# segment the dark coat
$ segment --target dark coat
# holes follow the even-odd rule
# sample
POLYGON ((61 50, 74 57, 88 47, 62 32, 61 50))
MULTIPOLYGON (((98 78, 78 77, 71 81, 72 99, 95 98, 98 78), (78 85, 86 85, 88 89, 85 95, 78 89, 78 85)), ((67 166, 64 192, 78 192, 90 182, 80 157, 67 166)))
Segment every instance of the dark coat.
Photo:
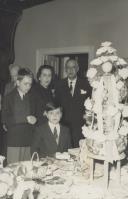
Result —
POLYGON ((7 85, 6 83, 4 95, 6 95, 10 93, 16 86, 15 87, 14 82, 9 82, 7 85))
POLYGON ((33 92, 30 91, 30 92, 26 94, 23 100, 22 101, 17 90, 17 88, 15 88, 12 92, 5 96, 3 100, 2 111, 2 120, 3 124, 5 124, 8 130, 7 133, 7 146, 19 147, 22 146, 29 146, 31 145, 31 141, 33 134, 34 129, 34 125, 28 124, 26 116, 32 115, 36 117, 38 120, 38 112, 37 108, 38 100, 36 96, 33 92))
POLYGON ((91 92, 91 89, 87 80, 77 78, 76 84, 75 87, 74 94, 72 97, 68 84, 68 78, 61 80, 57 83, 56 88, 56 100, 60 103, 63 108, 63 123, 70 127, 72 136, 73 145, 74 147, 78 147, 79 145, 79 140, 83 137, 81 128, 83 124, 84 105, 85 99, 90 96, 91 92), (86 91, 86 93, 83 93, 83 91, 86 91))
POLYGON ((34 86, 36 91, 43 101, 45 105, 46 104, 51 101, 53 100, 52 91, 53 90, 49 87, 50 88, 45 88, 38 83, 37 82, 34 86))
POLYGON ((36 151, 37 152, 38 152, 40 157, 51 156, 52 156, 57 152, 62 152, 67 151, 70 147, 71 149, 71 142, 69 130, 67 127, 60 125, 60 130, 59 143, 57 144, 54 137, 53 133, 52 133, 50 128, 47 121, 47 123, 44 124, 38 127, 36 127, 35 137, 34 138, 32 146, 32 153, 36 151))
POLYGON ((37 83, 32 87, 34 88, 32 88, 38 97, 39 98, 38 105, 38 113, 39 117, 38 126, 42 125, 43 123, 47 122, 47 120, 46 116, 43 116, 43 114, 46 109, 46 105, 48 102, 52 102, 53 100, 52 89, 50 87, 48 88, 47 89, 42 86, 38 83, 37 83))

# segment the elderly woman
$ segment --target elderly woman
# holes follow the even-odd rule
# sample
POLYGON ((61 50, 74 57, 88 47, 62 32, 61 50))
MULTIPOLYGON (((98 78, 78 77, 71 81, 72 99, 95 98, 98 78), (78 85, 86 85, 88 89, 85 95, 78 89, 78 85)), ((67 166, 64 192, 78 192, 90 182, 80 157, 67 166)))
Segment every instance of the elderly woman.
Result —
POLYGON ((35 84, 34 88, 35 87, 36 92, 40 99, 39 106, 40 117, 40 121, 38 121, 38 123, 39 125, 43 123, 47 120, 45 116, 41 113, 44 112, 41 110, 45 110, 45 107, 48 102, 52 102, 54 97, 53 98, 54 94, 52 89, 52 83, 54 71, 52 66, 48 65, 41 65, 37 73, 37 81, 39 81, 35 84))

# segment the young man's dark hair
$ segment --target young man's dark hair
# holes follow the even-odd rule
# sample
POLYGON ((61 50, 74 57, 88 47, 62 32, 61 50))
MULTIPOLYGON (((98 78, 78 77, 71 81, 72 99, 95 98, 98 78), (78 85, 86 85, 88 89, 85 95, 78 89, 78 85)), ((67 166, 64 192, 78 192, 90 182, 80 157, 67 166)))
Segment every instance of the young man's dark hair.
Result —
POLYGON ((62 108, 60 104, 58 103, 52 102, 50 102, 46 104, 45 112, 46 110, 46 112, 55 110, 56 109, 60 108, 61 112, 62 110, 62 108))
POLYGON ((29 70, 31 69, 25 68, 21 68, 20 70, 19 68, 17 79, 18 80, 20 81, 21 80, 25 77, 23 76, 27 76, 33 79, 33 73, 29 70))

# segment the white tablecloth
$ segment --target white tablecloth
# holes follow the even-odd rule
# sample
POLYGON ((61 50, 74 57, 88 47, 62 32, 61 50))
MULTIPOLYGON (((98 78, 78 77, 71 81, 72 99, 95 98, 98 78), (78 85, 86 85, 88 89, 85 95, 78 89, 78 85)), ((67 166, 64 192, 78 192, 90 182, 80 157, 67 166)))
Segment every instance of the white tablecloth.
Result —
MULTIPOLYGON (((77 162, 60 160, 53 160, 52 158, 52 161, 48 160, 49 161, 42 161, 43 166, 41 166, 42 168, 48 166, 47 173, 43 178, 36 180, 34 178, 34 181, 27 177, 23 177, 24 167, 18 171, 18 166, 20 169, 20 165, 25 165, 31 162, 23 162, 14 164, 9 167, 14 171, 14 173, 20 176, 17 178, 17 180, 19 184, 19 188, 17 191, 17 197, 13 198, 15 199, 20 199, 20 191, 22 190, 22 186, 26 187, 28 186, 32 187, 34 182, 35 190, 39 190, 40 194, 38 194, 38 199, 105 199, 126 199, 128 195, 128 167, 126 164, 121 170, 121 185, 117 185, 116 182, 114 170, 110 173, 110 183, 109 188, 107 192, 104 191, 103 183, 103 179, 104 178, 95 176, 94 182, 90 185, 89 178, 89 170, 86 170, 84 173, 80 172, 80 168, 77 162), (26 186, 22 185, 25 184, 26 182, 26 186), (22 178, 20 177, 21 174, 22 178), (15 172, 20 172, 18 173, 15 172)), ((100 174, 102 171, 102 165, 98 166, 98 164, 97 164, 96 169, 100 174)), ((25 195, 23 199, 26 199, 25 195)))

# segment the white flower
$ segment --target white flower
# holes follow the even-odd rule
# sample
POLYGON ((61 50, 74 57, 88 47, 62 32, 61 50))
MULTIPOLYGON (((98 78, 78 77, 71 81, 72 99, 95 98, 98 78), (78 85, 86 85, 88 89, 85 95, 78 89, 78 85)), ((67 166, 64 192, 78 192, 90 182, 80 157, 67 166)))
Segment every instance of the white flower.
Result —
POLYGON ((116 66, 120 66, 120 62, 118 60, 116 63, 116 66))
POLYGON ((96 76, 97 70, 94 68, 90 68, 87 72, 87 77, 92 79, 93 77, 94 79, 95 74, 96 76))
POLYGON ((22 199, 22 197, 24 193, 24 191, 29 190, 30 190, 30 195, 32 199, 34 199, 33 195, 32 197, 32 192, 33 192, 36 185, 37 184, 33 181, 22 181, 24 182, 20 182, 17 187, 14 193, 13 199, 22 199))
POLYGON ((9 186, 12 186, 14 181, 13 178, 14 177, 10 177, 12 176, 7 173, 3 173, 1 174, 0 175, 0 181, 7 183, 9 186))
POLYGON ((112 62, 113 62, 117 61, 118 57, 119 56, 114 55, 110 55, 112 56, 109 56, 109 60, 112 62))
POLYGON ((128 106, 126 106, 124 105, 122 113, 123 117, 128 117, 128 106))
POLYGON ((87 98, 85 101, 84 105, 87 110, 92 110, 92 106, 93 106, 90 98, 87 98))
POLYGON ((82 94, 86 94, 88 92, 86 90, 80 89, 80 93, 82 94))
POLYGON ((5 159, 5 157, 1 155, 0 156, 0 161, 4 161, 5 159))
POLYGON ((84 136, 85 138, 86 136, 86 131, 88 131, 88 127, 85 125, 83 126, 82 127, 82 133, 84 136))
POLYGON ((119 103, 118 106, 118 108, 122 111, 125 105, 121 103, 119 103))
POLYGON ((116 49, 112 48, 113 47, 108 47, 107 50, 108 53, 111 54, 116 52, 116 49))
POLYGON ((91 129, 85 125, 83 126, 82 127, 82 133, 84 136, 85 138, 88 134, 92 133, 92 129, 91 129))
POLYGON ((97 49, 96 54, 97 55, 99 56, 100 55, 103 53, 107 52, 107 47, 99 47, 101 48, 97 49))
POLYGON ((0 167, 3 168, 3 163, 5 159, 5 157, 1 155, 0 156, 0 167))
POLYGON ((127 127, 128 129, 128 122, 125 120, 123 120, 122 125, 127 127))
MULTIPOLYGON (((99 114, 99 107, 97 103, 95 103, 93 107, 93 112, 97 114, 98 112, 99 114)), ((96 99, 96 96, 95 97, 96 99)))
POLYGON ((91 84, 92 87, 94 88, 98 88, 99 84, 99 82, 97 81, 93 81, 91 84))
POLYGON ((119 69, 119 74, 124 80, 128 78, 128 68, 122 68, 124 69, 119 69))
POLYGON ((107 110, 106 114, 112 116, 114 116, 118 111, 119 110, 115 107, 111 105, 110 105, 107 110))
POLYGON ((102 68, 103 72, 107 73, 111 72, 112 68, 113 67, 111 62, 106 62, 102 64, 102 68))
POLYGON ((90 62, 90 65, 94 66, 92 65, 97 66, 98 66, 102 64, 103 63, 101 59, 99 58, 97 58, 95 59, 90 62))
POLYGON ((7 193, 9 187, 8 186, 5 182, 0 182, 0 198, 5 196, 7 193))
POLYGON ((127 62, 122 58, 118 58, 117 65, 123 65, 121 66, 127 65, 127 62))
POLYGON ((128 133, 128 128, 126 126, 122 126, 119 130, 118 132, 121 136, 122 135, 126 136, 128 133))
POLYGON ((104 42, 102 42, 101 45, 102 46, 106 47, 111 46, 112 42, 106 41, 104 42))
POLYGON ((121 90, 120 89, 124 86, 124 81, 123 83, 120 79, 120 81, 118 81, 116 85, 117 89, 121 90))
POLYGON ((8 197, 9 196, 13 195, 14 191, 14 187, 10 187, 7 193, 8 197))
POLYGON ((103 63, 108 61, 109 59, 109 57, 107 56, 101 56, 100 59, 103 63))

